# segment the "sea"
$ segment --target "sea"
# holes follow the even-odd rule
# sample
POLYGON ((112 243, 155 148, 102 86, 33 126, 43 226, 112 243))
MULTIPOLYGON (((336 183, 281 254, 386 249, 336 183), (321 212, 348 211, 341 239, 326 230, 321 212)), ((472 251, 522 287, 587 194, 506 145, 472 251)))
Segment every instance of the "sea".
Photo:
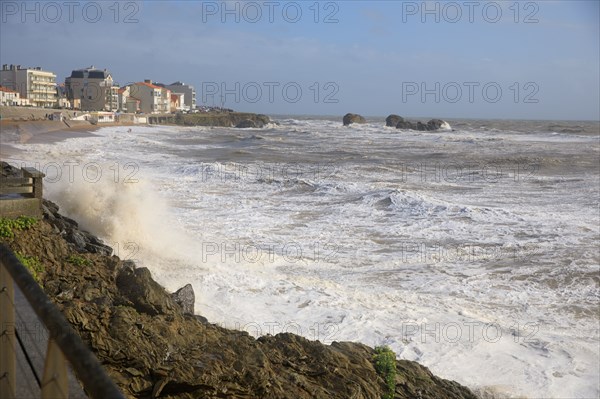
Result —
POLYGON ((83 228, 101 237, 120 256, 150 270, 155 279, 171 292, 191 283, 196 295, 195 312, 220 326, 246 331, 255 336, 291 332, 328 344, 335 341, 357 341, 373 346, 387 345, 402 359, 418 361, 439 376, 459 382, 490 398, 599 398, 600 392, 600 124, 596 121, 448 120, 450 128, 427 133, 386 127, 384 118, 367 118, 366 124, 343 126, 340 117, 273 115, 273 123, 259 129, 159 126, 103 127, 87 137, 13 145, 21 151, 8 160, 16 166, 33 166, 43 171, 45 196, 58 204, 62 213, 77 220, 83 228))

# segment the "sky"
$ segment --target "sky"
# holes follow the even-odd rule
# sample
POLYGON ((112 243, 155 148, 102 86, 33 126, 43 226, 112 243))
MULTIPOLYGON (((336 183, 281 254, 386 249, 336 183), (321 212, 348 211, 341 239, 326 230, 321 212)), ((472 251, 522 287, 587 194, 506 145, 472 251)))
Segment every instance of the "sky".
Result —
POLYGON ((53 71, 60 83, 75 69, 91 66, 108 70, 121 86, 146 79, 168 84, 178 80, 195 86, 198 104, 221 105, 235 110, 271 114, 314 115, 342 115, 349 112, 370 116, 385 116, 392 113, 407 117, 582 120, 600 120, 600 6, 598 1, 253 1, 85 1, 22 2, 1 0, 0 64, 18 64, 53 71))

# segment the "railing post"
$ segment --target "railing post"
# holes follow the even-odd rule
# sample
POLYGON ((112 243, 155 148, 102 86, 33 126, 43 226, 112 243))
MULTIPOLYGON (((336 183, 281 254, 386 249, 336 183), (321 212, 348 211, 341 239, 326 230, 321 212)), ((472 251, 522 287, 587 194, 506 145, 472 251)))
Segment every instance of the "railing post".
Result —
POLYGON ((41 387, 41 399, 68 399, 68 388, 67 369, 65 357, 59 347, 53 339, 49 339, 48 344, 41 387))
POLYGON ((33 192, 32 196, 37 199, 42 200, 43 192, 43 177, 45 177, 44 173, 41 172, 31 167, 22 167, 23 175, 33 179, 33 192))
POLYGON ((14 293, 14 286, 12 278, 8 271, 0 261, 0 329, 1 333, 0 340, 0 398, 6 398, 11 399, 15 398, 16 380, 16 367, 15 324, 14 293))

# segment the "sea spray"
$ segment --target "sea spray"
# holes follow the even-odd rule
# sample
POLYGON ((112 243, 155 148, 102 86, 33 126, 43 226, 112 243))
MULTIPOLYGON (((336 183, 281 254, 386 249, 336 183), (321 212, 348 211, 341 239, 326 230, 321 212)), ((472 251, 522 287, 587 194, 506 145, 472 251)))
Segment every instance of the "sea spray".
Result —
MULTIPOLYGON (((143 179, 130 182, 124 179, 115 181, 114 176, 108 173, 97 173, 91 178, 83 174, 74 173, 68 178, 64 178, 45 186, 47 197, 59 204, 61 211, 79 222, 82 228, 98 236, 117 249, 125 250, 125 257, 134 258, 145 265, 157 257, 193 261, 194 257, 190 257, 192 242, 182 229, 172 219, 167 201, 156 192, 152 183, 143 179)), ((108 171, 113 165, 108 164, 96 164, 100 170, 108 171)))

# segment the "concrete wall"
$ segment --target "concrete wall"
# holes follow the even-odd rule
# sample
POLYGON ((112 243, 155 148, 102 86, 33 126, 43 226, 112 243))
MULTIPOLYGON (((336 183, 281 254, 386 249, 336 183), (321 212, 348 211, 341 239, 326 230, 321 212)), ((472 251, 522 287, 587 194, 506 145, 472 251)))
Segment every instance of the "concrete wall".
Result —
POLYGON ((34 198, 21 198, 17 199, 0 199, 0 217, 5 218, 16 218, 23 215, 33 217, 40 218, 42 217, 41 204, 41 200, 34 198))

